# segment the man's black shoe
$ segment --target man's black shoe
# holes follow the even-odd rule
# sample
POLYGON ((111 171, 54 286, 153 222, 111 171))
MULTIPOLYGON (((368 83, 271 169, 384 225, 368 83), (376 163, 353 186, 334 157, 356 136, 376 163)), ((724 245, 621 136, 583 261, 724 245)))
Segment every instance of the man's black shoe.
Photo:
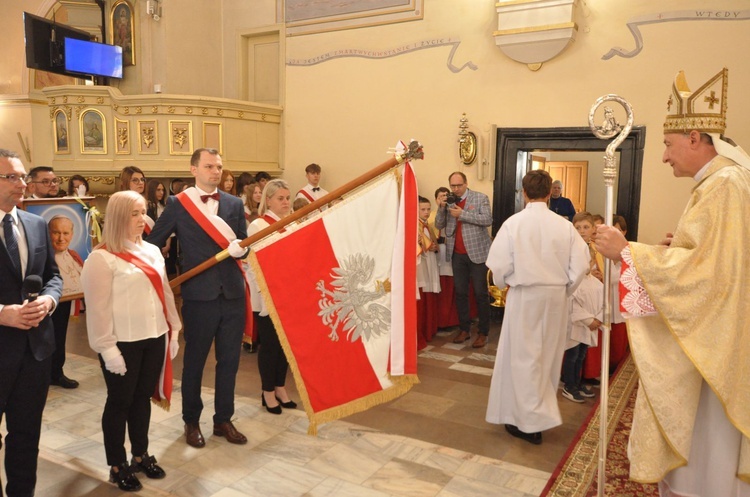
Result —
POLYGON ((59 386, 66 389, 74 389, 78 387, 80 383, 75 380, 69 378, 62 374, 58 378, 51 380, 51 385, 59 386))
POLYGON ((540 445, 542 442, 542 436, 541 432, 529 433, 524 432, 520 430, 514 425, 506 424, 505 427, 506 431, 513 436, 519 438, 528 442, 535 445, 540 445))

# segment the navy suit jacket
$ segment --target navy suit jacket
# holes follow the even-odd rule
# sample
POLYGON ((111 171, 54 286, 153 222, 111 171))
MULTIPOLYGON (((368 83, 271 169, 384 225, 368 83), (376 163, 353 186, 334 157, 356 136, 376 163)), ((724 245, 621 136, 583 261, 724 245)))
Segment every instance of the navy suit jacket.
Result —
MULTIPOLYGON (((146 240, 157 246, 163 246, 170 235, 174 232, 181 247, 183 271, 187 271, 215 256, 222 249, 198 224, 187 211, 176 197, 170 195, 165 209, 146 240)), ((182 299, 205 301, 217 299, 222 293, 226 299, 243 298, 245 291, 245 279, 235 260, 230 257, 184 282, 181 286, 182 299)), ((240 240, 247 237, 243 203, 239 198, 220 191, 218 214, 233 230, 240 240)))
MULTIPOLYGON (((28 260, 24 277, 31 275, 39 275, 44 283, 41 295, 48 295, 59 301, 62 291, 62 281, 54 257, 55 253, 50 241, 47 224, 42 217, 18 209, 18 216, 24 230, 28 248, 28 260)), ((43 319, 38 327, 26 330, 0 325, 0 368, 22 360, 26 347, 27 339, 34 357, 39 361, 44 360, 52 354, 55 349, 54 330, 50 315, 43 319)), ((23 278, 19 278, 4 243, 0 243, 0 301, 3 305, 22 304, 25 297, 23 293, 23 278)))

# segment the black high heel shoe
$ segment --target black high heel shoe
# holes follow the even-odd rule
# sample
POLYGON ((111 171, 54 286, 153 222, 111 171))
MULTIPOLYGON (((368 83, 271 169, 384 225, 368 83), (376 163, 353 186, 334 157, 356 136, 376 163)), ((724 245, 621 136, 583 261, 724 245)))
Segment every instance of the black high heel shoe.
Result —
POLYGON ((265 407, 268 412, 272 414, 279 415, 282 413, 282 409, 281 405, 273 406, 275 407, 270 407, 268 406, 264 396, 262 393, 262 403, 263 407, 265 407))
POLYGON ((131 471, 136 473, 142 471, 149 479, 163 479, 166 475, 165 470, 156 464, 156 460, 154 456, 150 456, 146 451, 141 457, 141 461, 139 462, 133 457, 131 461, 131 471))
POLYGON ((297 407, 297 403, 291 400, 287 402, 282 402, 280 398, 276 395, 276 399, 283 408, 288 409, 294 409, 297 407))
POLYGON ((142 485, 136 476, 132 474, 127 462, 125 462, 117 465, 118 470, 116 473, 113 468, 110 471, 110 476, 109 481, 116 484, 121 491, 132 492, 142 490, 142 485))

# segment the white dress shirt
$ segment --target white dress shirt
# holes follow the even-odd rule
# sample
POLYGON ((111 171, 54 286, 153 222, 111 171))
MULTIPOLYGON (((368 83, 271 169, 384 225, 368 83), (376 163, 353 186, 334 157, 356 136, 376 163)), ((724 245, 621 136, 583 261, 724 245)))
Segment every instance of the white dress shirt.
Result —
MULTIPOLYGON (((143 272, 132 264, 103 249, 96 249, 90 254, 85 262, 81 277, 84 295, 87 307, 86 315, 89 343, 94 351, 101 354, 105 360, 113 358, 120 354, 117 342, 131 342, 163 336, 168 330, 168 325, 164 315, 162 304, 151 282, 143 272)), ((161 275, 167 312, 173 334, 171 339, 176 340, 181 325, 174 301, 174 296, 167 279, 163 257, 158 247, 146 242, 137 245, 126 241, 125 246, 128 251, 151 266, 161 275)))

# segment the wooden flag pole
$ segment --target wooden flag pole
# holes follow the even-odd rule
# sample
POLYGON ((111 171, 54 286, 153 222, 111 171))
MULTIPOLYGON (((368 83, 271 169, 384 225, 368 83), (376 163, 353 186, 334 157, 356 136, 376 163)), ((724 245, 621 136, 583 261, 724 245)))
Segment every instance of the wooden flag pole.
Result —
MULTIPOLYGON (((310 213, 337 199, 409 159, 419 159, 423 157, 421 145, 415 141, 411 141, 407 150, 388 160, 302 208, 253 235, 242 240, 239 245, 242 247, 246 247, 298 220, 310 213)), ((196 275, 210 268, 229 257, 229 250, 223 250, 216 255, 170 281, 170 286, 174 288, 196 275)))

